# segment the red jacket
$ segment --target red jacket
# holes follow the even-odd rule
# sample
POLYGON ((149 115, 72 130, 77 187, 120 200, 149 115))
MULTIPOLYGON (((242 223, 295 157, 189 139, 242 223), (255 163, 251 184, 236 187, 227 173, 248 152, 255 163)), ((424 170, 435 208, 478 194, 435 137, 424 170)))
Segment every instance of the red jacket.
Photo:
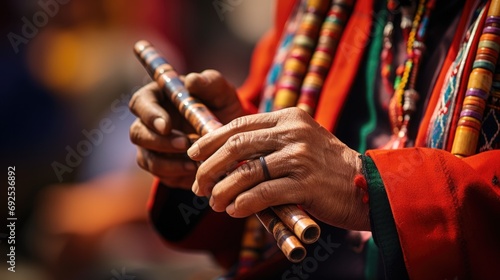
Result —
MULTIPOLYGON (((371 150, 366 153, 373 172, 366 175, 369 183, 372 226, 377 243, 383 255, 390 255, 394 241, 387 237, 392 226, 386 226, 384 214, 373 210, 378 206, 371 203, 384 203, 374 201, 377 178, 382 187, 381 192, 388 202, 387 208, 392 215, 393 231, 397 239, 408 275, 413 279, 451 279, 474 278, 489 279, 500 276, 500 150, 484 152, 461 160, 446 151, 424 148, 424 139, 442 82, 441 76, 435 82, 429 102, 421 120, 415 148, 396 150, 371 150)), ((166 238, 171 246, 184 248, 211 250, 223 266, 229 267, 237 258, 243 221, 231 219, 227 215, 211 211, 201 214, 193 213, 192 218, 199 220, 194 229, 186 229, 176 235, 170 232, 178 230, 172 223, 165 223, 165 204, 178 205, 182 201, 168 193, 176 192, 160 184, 154 188, 151 203, 151 216, 158 229, 166 238)), ((372 0, 359 0, 343 33, 351 35, 342 37, 331 69, 326 80, 315 118, 320 124, 334 132, 341 114, 343 106, 352 87, 370 37, 370 30, 372 23, 372 0)), ((249 112, 256 112, 262 87, 287 18, 296 1, 282 0, 278 2, 274 28, 264 37, 255 50, 249 77, 239 92, 241 101, 249 112)), ((447 69, 458 51, 451 46, 442 64, 442 69, 447 69)), ((457 26, 457 35, 465 29, 465 12, 457 26)), ((465 10, 469 9, 473 1, 467 1, 465 10)))

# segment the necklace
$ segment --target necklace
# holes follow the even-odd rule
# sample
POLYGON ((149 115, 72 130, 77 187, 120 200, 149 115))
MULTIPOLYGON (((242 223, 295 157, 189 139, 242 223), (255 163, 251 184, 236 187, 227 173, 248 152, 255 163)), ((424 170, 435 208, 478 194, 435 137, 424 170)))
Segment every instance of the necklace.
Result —
POLYGON ((346 22, 348 18, 354 1, 352 0, 333 0, 329 11, 322 25, 317 44, 309 65, 307 73, 305 77, 300 92, 300 96, 296 106, 313 116, 315 111, 316 105, 326 77, 330 68, 341 36, 346 22))
POLYGON ((324 81, 332 62, 337 45, 343 31, 344 26, 349 16, 354 0, 335 0, 331 1, 309 0, 305 11, 293 40, 289 53, 283 64, 283 70, 276 84, 276 93, 273 105, 273 110, 277 110, 288 107, 297 106, 301 108, 313 116, 324 81))
POLYGON ((305 13, 299 25, 297 32, 294 36, 292 46, 288 55, 284 62, 282 75, 278 80, 276 87, 276 97, 275 95, 273 110, 278 110, 283 108, 295 106, 298 98, 302 81, 306 74, 307 68, 313 52, 322 22, 329 5, 329 1, 309 0, 307 6, 305 13))
MULTIPOLYGON (((417 6, 410 31, 408 32, 406 44, 406 59, 404 63, 398 67, 394 84, 394 93, 389 104, 389 117, 391 124, 393 135, 390 141, 383 147, 387 149, 394 149, 406 147, 408 140, 408 127, 411 117, 416 110, 416 104, 419 98, 419 95, 415 88, 415 85, 422 56, 425 49, 424 41, 426 33, 430 15, 435 5, 435 0, 420 0, 417 6)), ((404 9, 402 24, 403 37, 406 37, 405 30, 408 30, 406 17, 410 10, 404 9)), ((386 77, 389 74, 385 73, 386 77)))

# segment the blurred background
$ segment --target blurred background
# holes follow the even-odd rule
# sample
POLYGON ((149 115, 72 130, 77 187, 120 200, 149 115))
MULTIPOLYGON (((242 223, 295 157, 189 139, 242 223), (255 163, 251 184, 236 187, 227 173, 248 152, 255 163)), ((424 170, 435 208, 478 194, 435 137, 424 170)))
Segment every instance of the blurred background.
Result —
POLYGON ((217 69, 238 87, 246 76, 252 49, 258 38, 271 26, 273 1, 261 0, 150 0, 146 1, 92 0, 3 0, 0 5, 0 101, 1 148, 0 159, 6 182, 8 166, 15 166, 16 273, 8 272, 7 256, 9 252, 7 220, 7 183, 0 191, 0 279, 52 280, 109 279, 213 279, 222 272, 207 254, 200 252, 178 252, 167 249, 148 223, 146 208, 152 177, 138 168, 135 161, 135 147, 129 142, 128 129, 134 118, 127 106, 131 95, 150 80, 132 52, 134 41, 148 39, 161 50, 180 73, 217 69))

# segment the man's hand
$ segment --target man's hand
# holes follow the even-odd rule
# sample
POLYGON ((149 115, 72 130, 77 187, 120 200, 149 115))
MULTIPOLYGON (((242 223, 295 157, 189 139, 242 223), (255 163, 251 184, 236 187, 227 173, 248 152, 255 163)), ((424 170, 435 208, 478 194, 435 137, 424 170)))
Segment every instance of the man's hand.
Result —
MULTIPOLYGON (((137 161, 140 166, 159 178, 165 184, 171 187, 190 189, 195 177, 196 169, 196 164, 186 156, 186 151, 190 145, 188 134, 194 133, 193 129, 178 112, 165 94, 161 92, 156 83, 152 82, 139 90, 133 96, 129 105, 131 111, 138 117, 130 128, 130 137, 132 142, 138 146, 137 161)), ((186 76, 184 80, 187 90, 194 96, 201 100, 219 119, 222 123, 226 123, 245 114, 236 94, 235 88, 224 79, 219 72, 212 70, 207 70, 201 73, 192 73, 186 76)))
POLYGON ((210 197, 210 205, 216 211, 225 211, 233 217, 244 217, 274 205, 293 204, 302 205, 310 214, 329 224, 350 229, 368 230, 369 226, 368 206, 362 203, 362 192, 353 183, 355 175, 361 173, 361 160, 357 152, 349 148, 328 131, 315 122, 308 114, 297 108, 291 108, 271 113, 252 115, 236 119, 223 127, 199 139, 187 152, 193 160, 204 161, 199 168, 192 189, 197 195, 210 197), (272 180, 265 181, 263 167, 258 157, 264 156, 272 180))

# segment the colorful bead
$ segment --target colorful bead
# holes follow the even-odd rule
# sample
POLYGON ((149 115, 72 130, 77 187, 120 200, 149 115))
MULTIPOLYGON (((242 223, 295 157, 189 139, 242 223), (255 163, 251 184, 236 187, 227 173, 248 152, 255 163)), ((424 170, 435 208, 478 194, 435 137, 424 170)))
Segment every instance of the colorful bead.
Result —
MULTIPOLYGON (((435 0, 419 0, 416 9, 415 14, 412 6, 401 6, 401 28, 403 32, 403 37, 407 38, 406 49, 406 61, 396 69, 396 75, 392 89, 389 85, 390 71, 393 57, 390 55, 393 47, 392 39, 392 35, 394 27, 392 23, 387 23, 384 29, 384 49, 381 54, 381 59, 384 63, 381 69, 384 82, 389 93, 394 92, 389 103, 389 117, 394 135, 386 147, 395 148, 402 148, 406 146, 407 140, 407 129, 412 114, 416 111, 419 95, 415 88, 416 81, 419 69, 422 54, 425 49, 424 41, 431 12, 435 5, 435 0), (413 22, 411 19, 414 13, 413 22)), ((394 3, 388 2, 388 7, 390 10, 394 3)))
POLYGON ((329 1, 321 0, 308 0, 306 11, 300 22, 297 33, 293 38, 291 51, 284 63, 284 72, 278 80, 276 84, 277 90, 272 110, 276 110, 288 107, 295 106, 299 95, 300 86, 290 86, 290 80, 286 77, 291 75, 302 81, 306 74, 312 55, 312 51, 316 46, 317 41, 320 31, 320 27, 327 12, 329 1))
POLYGON ((493 72, 495 69, 495 64, 492 62, 488 60, 478 59, 476 59, 473 64, 473 68, 483 68, 491 72, 493 72))
POLYGON ((492 41, 480 41, 478 45, 478 49, 485 48, 491 49, 498 53, 500 50, 500 44, 497 43, 492 41))
POLYGON ((490 16, 486 18, 485 25, 489 25, 500 24, 500 18, 494 16, 490 16))
POLYGON ((344 24, 349 16, 353 1, 341 0, 334 0, 331 4, 325 20, 322 25, 317 45, 309 65, 307 74, 303 82, 297 106, 311 115, 314 115, 316 104, 329 69, 333 61, 333 57, 336 50, 340 38, 344 28, 344 24))
POLYGON ((470 74, 467 88, 481 89, 482 91, 487 92, 490 90, 492 82, 492 78, 493 76, 492 72, 482 68, 475 68, 470 74))
POLYGON ((470 156, 476 152, 479 135, 481 128, 481 124, 486 106, 492 88, 496 61, 499 55, 500 45, 500 27, 497 26, 500 22, 500 0, 493 0, 490 4, 487 17, 476 53, 473 69, 469 77, 468 88, 464 99, 460 116, 451 152, 457 156, 462 157, 470 156))
POLYGON ((492 2, 491 0, 490 6, 488 10, 487 16, 490 17, 499 17, 500 15, 500 1, 493 0, 492 2))
POLYGON ((483 32, 486 33, 491 34, 500 35, 500 28, 493 26, 489 26, 485 27, 483 32))

